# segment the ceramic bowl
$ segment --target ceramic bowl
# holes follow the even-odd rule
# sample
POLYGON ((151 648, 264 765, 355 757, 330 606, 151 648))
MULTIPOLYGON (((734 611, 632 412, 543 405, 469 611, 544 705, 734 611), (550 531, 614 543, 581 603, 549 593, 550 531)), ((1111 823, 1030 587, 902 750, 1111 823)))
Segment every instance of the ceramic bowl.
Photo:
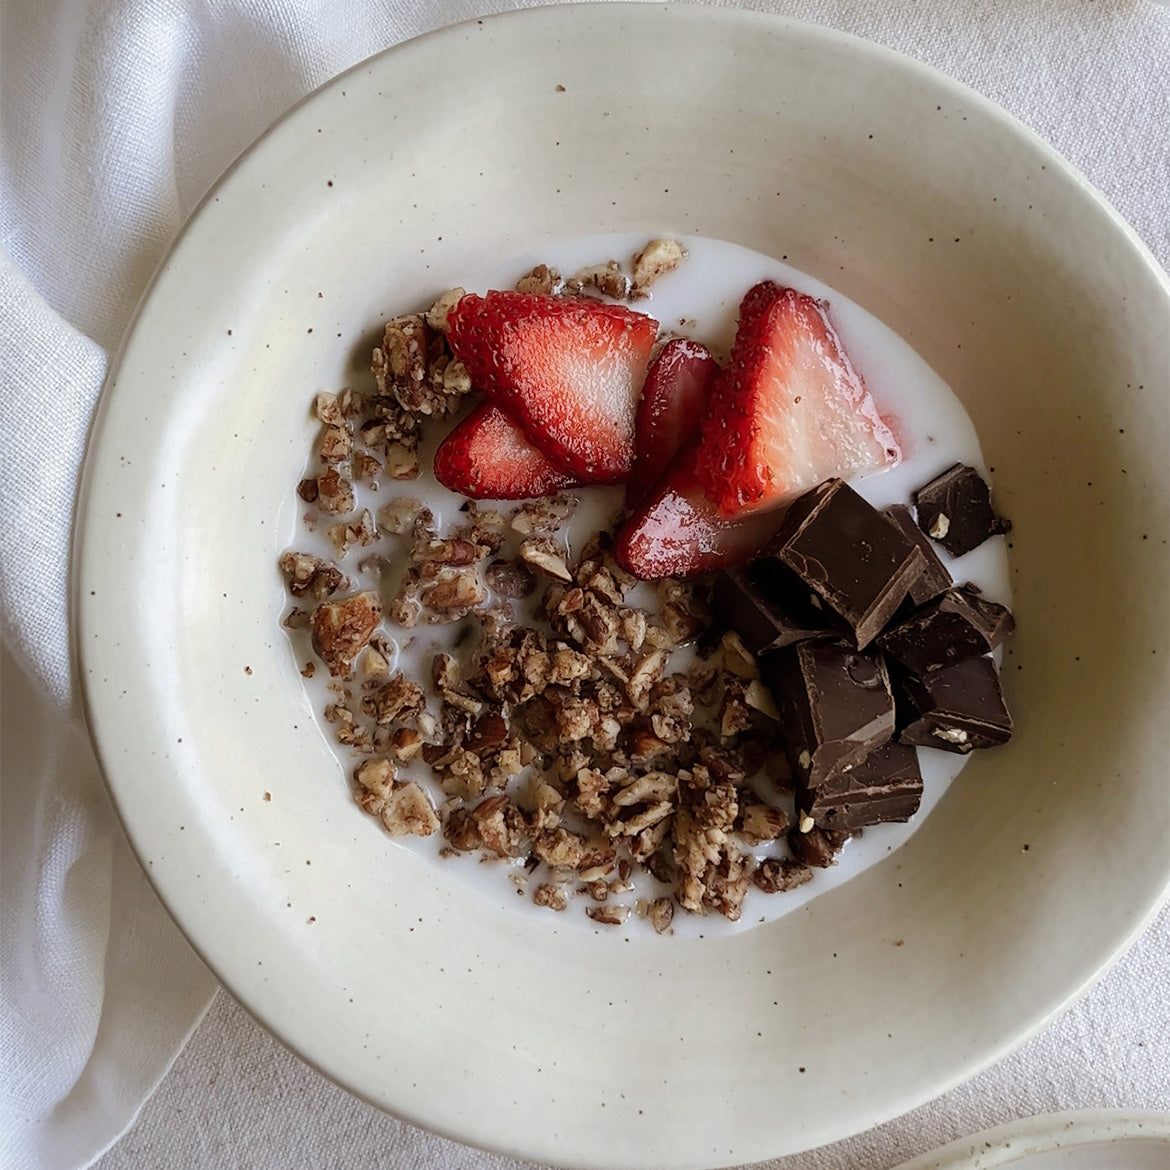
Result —
POLYGON ((1128 228, 1063 160, 998 108, 920 64, 838 32, 737 11, 618 4, 534 10, 447 28, 361 64, 299 105, 236 163, 190 221, 148 291, 107 384, 86 469, 76 549, 76 638, 91 729, 113 797, 138 856, 169 909, 221 981, 282 1040, 337 1082, 395 1114, 460 1140, 531 1159, 575 1166, 715 1167, 796 1151, 849 1135, 920 1104, 1001 1057, 1084 990, 1135 935, 1167 890, 1167 394, 1170 377, 1170 289, 1165 276, 1128 228), (794 914, 731 938, 619 940, 487 905, 441 869, 391 842, 347 799, 279 624, 284 602, 275 559, 293 538, 293 494, 314 432, 305 403, 355 378, 381 319, 484 262, 570 237, 625 230, 697 233, 780 255, 859 302, 908 340, 957 392, 978 428, 1003 509, 1013 518, 1012 578, 1019 625, 1006 679, 1019 730, 1011 747, 975 760, 902 850, 794 914))
POLYGON ((1149 1111, 1079 1110, 1027 1117, 960 1139, 902 1165, 898 1170, 1039 1170, 1163 1170, 1170 1158, 1170 1113, 1149 1111))

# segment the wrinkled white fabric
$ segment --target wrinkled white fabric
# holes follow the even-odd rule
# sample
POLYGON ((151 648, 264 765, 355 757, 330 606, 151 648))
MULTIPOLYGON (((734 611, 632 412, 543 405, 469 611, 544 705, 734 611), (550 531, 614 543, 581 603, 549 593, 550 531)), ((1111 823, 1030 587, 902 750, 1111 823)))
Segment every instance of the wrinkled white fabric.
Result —
POLYGON ((5 648, 0 663, 4 723, 0 935, 4 941, 0 970, 0 1167, 54 1170, 85 1165, 123 1130, 168 1066, 208 1004, 216 986, 148 887, 116 824, 83 729, 32 684, 5 648))
MULTIPOLYGON (((146 283, 182 222, 224 167, 287 107, 344 68, 394 43, 446 23, 523 4, 474 0, 5 0, 0 29, 0 326, 0 601, 3 636, 3 763, 0 769, 3 950, 0 971, 0 1165, 32 1170, 80 1167, 92 1160, 130 1124, 211 999, 214 984, 149 890, 119 833, 78 718, 66 633, 69 533, 86 435, 106 367, 146 283)), ((889 0, 759 0, 741 5, 830 24, 916 55, 1005 105, 1083 169, 1166 263, 1170 255, 1170 12, 1141 0, 889 0)), ((503 1166, 374 1113, 314 1076, 225 1001, 205 1026, 185 1065, 167 1082, 141 1127, 107 1156, 102 1167, 503 1166), (299 1107, 291 1112, 280 1101, 295 1090, 299 1107)), ((813 1154, 784 1167, 886 1166, 925 1144, 1011 1117, 1004 1101, 1042 1108, 1095 1104, 1170 1105, 1166 1021, 1150 988, 1165 957, 1170 929, 1165 915, 1136 952, 1086 1001, 1015 1058, 915 1114, 847 1144, 833 1162, 813 1154), (1131 1036, 1138 1049, 1121 1049, 1108 1037, 1131 1036)))

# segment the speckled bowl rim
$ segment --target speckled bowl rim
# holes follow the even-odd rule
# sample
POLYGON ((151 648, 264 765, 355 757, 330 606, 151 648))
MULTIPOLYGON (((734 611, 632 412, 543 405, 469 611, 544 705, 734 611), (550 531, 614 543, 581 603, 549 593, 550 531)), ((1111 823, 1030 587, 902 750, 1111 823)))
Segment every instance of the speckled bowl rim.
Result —
POLYGON ((896 1170, 992 1170, 1017 1164, 1029 1158, 1062 1149, 1102 1143, 1162 1142, 1170 1157, 1170 1112, 1135 1110, 1074 1110, 1032 1116, 998 1126, 957 1140, 903 1164, 896 1170))
MULTIPOLYGON (((1170 304, 1170 281, 1135 233, 1074 168, 1023 125, 1000 108, 937 71, 893 51, 842 32, 767 15, 736 10, 677 6, 588 4, 525 10, 483 18, 483 22, 509 22, 518 27, 540 13, 540 19, 570 19, 577 9, 587 10, 595 21, 603 10, 654 9, 665 20, 709 21, 711 28, 740 23, 837 48, 881 62, 893 72, 913 74, 981 109, 1002 128, 1004 134, 1023 143, 1053 171, 1092 194, 1099 214, 1111 223, 1119 246, 1124 245, 1154 273, 1170 304)), ((885 1106, 880 1112, 856 1102, 812 1141, 786 1151, 845 1137, 914 1107, 972 1076, 1006 1055, 1079 997, 1137 937, 1170 891, 1170 862, 1162 889, 1083 969, 1073 972, 1041 1011, 977 1053, 956 1062, 950 1077, 918 1085, 893 1107, 885 1106)), ((87 635, 103 617, 100 607, 87 605, 86 592, 92 570, 86 559, 87 537, 96 538, 94 466, 111 457, 103 425, 109 400, 108 390, 100 405, 87 458, 74 541, 72 639, 80 667, 85 710, 103 774, 136 854, 143 859, 148 843, 131 827, 135 820, 127 803, 133 795, 121 786, 111 749, 120 732, 102 718, 101 686, 86 675, 87 635)), ((345 1076, 344 1070, 317 1061, 312 1045, 293 1042, 267 1012, 256 987, 217 940, 190 930, 185 896, 178 886, 154 882, 167 908, 207 964, 260 1022, 294 1047, 298 1054, 349 1090, 441 1134, 518 1157, 549 1156, 548 1146, 535 1149, 514 1132, 490 1138, 467 1132, 461 1119, 446 1110, 401 1110, 375 1098, 345 1076)), ((261 155, 274 129, 307 118, 316 97, 344 86, 347 78, 374 62, 394 60, 422 41, 455 41, 463 25, 444 28, 390 49, 344 73, 294 107, 233 164, 193 214, 146 291, 118 358, 112 364, 107 386, 117 381, 123 354, 175 251, 179 249, 206 206, 229 188, 240 161, 261 155)), ((555 1162, 565 1165, 620 1165, 629 1160, 628 1150, 585 1161, 572 1149, 557 1152, 555 1162)), ((708 1156, 681 1155, 655 1162, 664 1166, 714 1165, 708 1156)), ((745 1144, 736 1159, 770 1156, 757 1137, 745 1144)))

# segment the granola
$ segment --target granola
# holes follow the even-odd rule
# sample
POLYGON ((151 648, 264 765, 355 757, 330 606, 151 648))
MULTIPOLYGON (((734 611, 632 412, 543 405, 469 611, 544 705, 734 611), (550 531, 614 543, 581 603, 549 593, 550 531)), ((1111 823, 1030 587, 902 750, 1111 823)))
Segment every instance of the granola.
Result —
MULTIPOLYGON (((316 396, 313 466, 296 488, 317 551, 290 550, 279 563, 294 604, 283 621, 294 637, 306 637, 330 677, 325 719, 338 743, 353 759, 353 798, 394 837, 435 837, 443 855, 472 855, 512 868, 517 887, 537 907, 565 913, 576 900, 599 929, 641 921, 658 934, 672 933, 680 912, 740 918, 749 889, 770 893, 797 888, 840 847, 832 834, 789 828, 788 770, 777 750, 780 716, 751 655, 734 632, 713 637, 705 591, 678 580, 638 584, 613 559, 606 525, 583 542, 568 539, 582 495, 572 491, 489 510, 471 500, 437 518, 426 483, 416 495, 402 492, 430 464, 423 451, 436 424, 455 415, 473 387, 447 344, 448 317, 464 290, 444 292, 428 309, 389 320, 372 355, 370 390, 316 396)), ((636 300, 686 256, 675 241, 653 240, 633 259, 630 271, 612 259, 565 276, 542 264, 517 282, 520 291, 636 300)))

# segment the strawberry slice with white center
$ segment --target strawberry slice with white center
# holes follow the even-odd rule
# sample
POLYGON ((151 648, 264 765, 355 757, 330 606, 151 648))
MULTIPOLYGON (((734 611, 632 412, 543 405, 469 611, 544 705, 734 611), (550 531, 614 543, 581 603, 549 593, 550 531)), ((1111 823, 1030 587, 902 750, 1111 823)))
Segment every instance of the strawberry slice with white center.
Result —
POLYGON ((521 425, 530 441, 555 464, 585 483, 618 483, 627 477, 633 464, 635 415, 658 325, 653 319, 623 307, 586 299, 555 297, 494 290, 481 297, 472 293, 461 298, 449 315, 449 344, 456 358, 462 361, 474 385, 521 425))
POLYGON ((667 342, 650 365, 636 416, 634 465, 627 484, 627 503, 634 505, 641 501, 653 487, 684 442, 697 427, 707 404, 710 387, 719 367, 707 348, 694 340, 678 337, 667 342))
POLYGON ((703 446, 699 474, 710 500, 726 515, 779 505, 831 477, 849 478, 886 469, 901 461, 899 446, 845 352, 827 314, 825 303, 769 280, 752 287, 741 302, 739 323, 729 364, 716 380, 710 408, 702 423, 703 446))
POLYGON ((522 429, 502 411, 489 402, 479 406, 444 439, 435 453, 434 464, 436 479, 450 490, 475 499, 523 499, 548 495, 578 484, 574 478, 554 465, 530 443, 522 429))
POLYGON ((630 574, 641 579, 684 578, 751 560, 776 532, 784 519, 782 510, 745 513, 736 517, 725 516, 706 496, 697 471, 702 449, 697 433, 685 445, 652 490, 648 499, 632 514, 619 531, 614 547, 615 560, 630 574))

